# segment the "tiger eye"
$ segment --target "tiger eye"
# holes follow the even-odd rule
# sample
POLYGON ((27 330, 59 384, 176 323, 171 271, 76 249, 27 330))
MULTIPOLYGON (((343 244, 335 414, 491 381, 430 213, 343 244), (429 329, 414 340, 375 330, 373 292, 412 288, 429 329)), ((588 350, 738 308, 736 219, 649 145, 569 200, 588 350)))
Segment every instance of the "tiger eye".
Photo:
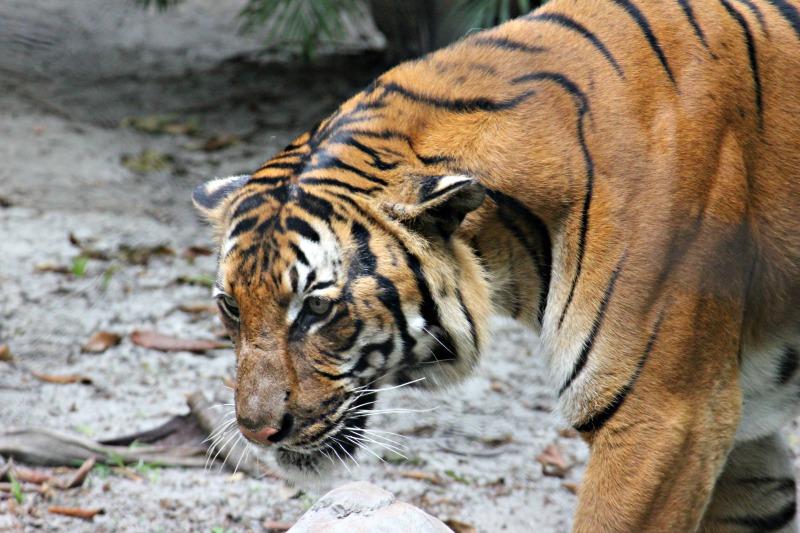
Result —
POLYGON ((239 320, 239 306, 237 301, 232 297, 226 294, 219 296, 218 301, 221 309, 224 314, 228 317, 233 320, 239 320))
POLYGON ((322 315, 326 313, 331 309, 332 301, 317 297, 312 297, 307 300, 307 306, 309 310, 313 313, 318 315, 322 315))

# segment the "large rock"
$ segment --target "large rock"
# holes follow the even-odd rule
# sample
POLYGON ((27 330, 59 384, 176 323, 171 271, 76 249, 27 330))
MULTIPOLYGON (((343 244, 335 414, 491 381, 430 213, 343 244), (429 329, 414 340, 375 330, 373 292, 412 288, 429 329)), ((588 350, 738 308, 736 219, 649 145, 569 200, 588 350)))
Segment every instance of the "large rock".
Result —
POLYGON ((344 485, 327 493, 290 529, 289 533, 423 533, 452 533, 452 530, 439 520, 429 515, 420 509, 407 503, 397 501, 392 493, 366 482, 360 481, 344 485))

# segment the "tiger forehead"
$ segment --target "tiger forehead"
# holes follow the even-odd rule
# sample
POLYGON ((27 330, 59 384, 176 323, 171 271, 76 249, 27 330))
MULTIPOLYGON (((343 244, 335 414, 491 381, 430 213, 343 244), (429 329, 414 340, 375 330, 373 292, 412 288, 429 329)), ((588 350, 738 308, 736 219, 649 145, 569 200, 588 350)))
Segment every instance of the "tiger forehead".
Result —
MULTIPOLYGON (((265 202, 237 218, 232 218, 221 248, 220 267, 221 287, 230 293, 244 291, 249 293, 257 287, 264 289, 278 298, 286 298, 315 289, 333 287, 339 284, 342 278, 342 257, 348 232, 342 223, 336 225, 315 216, 310 216, 306 208, 294 201, 277 205, 272 202, 265 202)), ((235 212, 248 203, 248 199, 244 198, 231 210, 235 212)))

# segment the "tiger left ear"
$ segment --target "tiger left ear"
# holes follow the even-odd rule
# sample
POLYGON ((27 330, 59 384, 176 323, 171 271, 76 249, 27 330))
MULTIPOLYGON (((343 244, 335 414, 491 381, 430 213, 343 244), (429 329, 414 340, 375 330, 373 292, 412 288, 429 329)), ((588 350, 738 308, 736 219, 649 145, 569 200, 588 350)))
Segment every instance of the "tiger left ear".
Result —
POLYGON ((227 200, 233 192, 237 190, 249 180, 250 175, 241 175, 225 178, 220 178, 212 180, 195 188, 192 194, 192 199, 195 206, 200 213, 211 223, 218 226, 222 221, 227 204, 227 200))
POLYGON ((391 215, 416 231, 429 236, 436 235, 448 238, 453 234, 468 213, 478 208, 482 203, 486 194, 484 186, 475 179, 464 175, 429 176, 418 181, 411 178, 412 190, 403 195, 412 197, 408 203, 393 203, 389 210, 391 215))

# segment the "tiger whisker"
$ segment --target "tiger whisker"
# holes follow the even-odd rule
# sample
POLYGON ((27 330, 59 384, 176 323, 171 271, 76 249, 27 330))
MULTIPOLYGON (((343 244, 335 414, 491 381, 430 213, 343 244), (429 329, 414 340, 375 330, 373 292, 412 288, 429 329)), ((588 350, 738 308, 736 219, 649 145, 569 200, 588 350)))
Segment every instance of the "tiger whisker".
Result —
POLYGON ((349 441, 357 446, 358 448, 363 450, 372 455, 382 462, 382 463, 386 464, 385 460, 368 447, 363 444, 358 438, 353 435, 348 435, 344 437, 349 441))
POLYGON ((456 355, 439 339, 429 330, 425 327, 423 325, 422 330, 429 335, 435 340, 449 353, 454 356, 456 355))
POLYGON ((421 381, 422 381, 428 378, 422 377, 417 379, 397 385, 393 386, 374 389, 363 389, 362 393, 363 392, 378 392, 398 389, 404 387, 408 386, 421 381))
MULTIPOLYGON (((411 409, 399 408, 377 409, 356 409, 352 414, 355 415, 366 415, 384 414, 407 413, 420 413, 433 411, 437 409, 437 407, 434 407, 426 409, 411 409)), ((348 416, 352 415, 349 412, 348 416)))
MULTIPOLYGON (((369 437, 358 437, 354 435, 351 435, 352 439, 354 439, 360 443, 369 442, 379 446, 383 448, 399 455, 405 459, 408 459, 400 450, 390 445, 370 439, 369 437)), ((369 449, 364 446, 359 446, 365 449, 369 449)))
MULTIPOLYGON (((348 472, 352 475, 352 472, 347 464, 341 457, 338 452, 333 445, 329 443, 328 446, 333 452, 348 472)), ((338 440, 334 439, 333 439, 337 444, 341 445, 338 440)), ((343 448, 342 449, 344 452, 343 448)))
POLYGON ((353 455, 344 447, 344 443, 343 443, 338 439, 336 437, 332 437, 332 440, 339 444, 340 448, 344 453, 348 455, 355 465, 360 468, 360 465, 353 455))
POLYGON ((374 434, 365 429, 355 428, 350 428, 360 433, 366 437, 368 436, 377 439, 382 439, 382 440, 393 444, 399 447, 406 448, 407 446, 403 444, 393 440, 381 435, 374 434))
MULTIPOLYGON (((234 468, 233 474, 235 475, 238 471, 238 469, 242 461, 245 457, 249 450, 246 445, 244 453, 240 454, 239 460, 237 462, 234 468)), ((241 433, 239 433, 238 438, 233 447, 240 445, 240 443, 244 442, 244 439, 241 433)))

